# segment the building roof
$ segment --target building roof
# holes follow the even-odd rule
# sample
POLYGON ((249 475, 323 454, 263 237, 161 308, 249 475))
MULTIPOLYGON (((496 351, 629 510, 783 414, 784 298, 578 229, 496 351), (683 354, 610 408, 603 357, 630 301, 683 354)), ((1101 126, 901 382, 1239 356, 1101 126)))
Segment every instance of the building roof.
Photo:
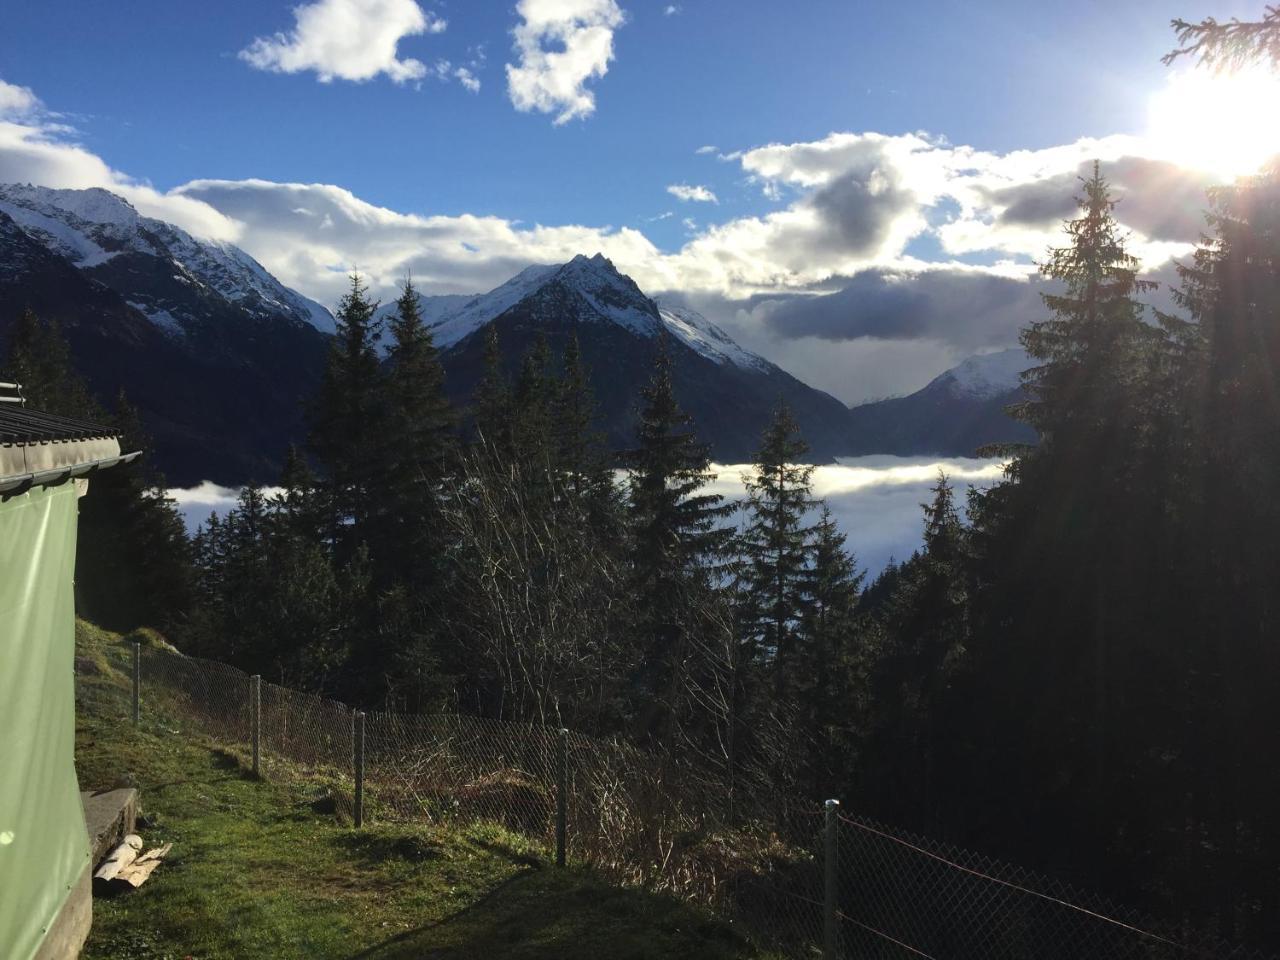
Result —
POLYGON ((35 486, 55 485, 137 457, 137 452, 121 455, 117 429, 83 420, 39 412, 27 407, 18 384, 0 381, 0 497, 12 496, 35 486))

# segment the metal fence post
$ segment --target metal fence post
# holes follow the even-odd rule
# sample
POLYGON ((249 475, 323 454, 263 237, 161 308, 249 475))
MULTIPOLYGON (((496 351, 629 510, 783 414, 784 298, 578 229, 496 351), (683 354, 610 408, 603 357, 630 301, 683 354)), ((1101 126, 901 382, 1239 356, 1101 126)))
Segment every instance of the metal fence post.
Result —
POLYGON ((251 744, 252 748, 252 771, 255 777, 260 776, 261 713, 261 675, 252 675, 250 679, 251 744))
POLYGON ((557 752, 557 794, 556 817, 556 866, 561 867, 565 866, 566 860, 567 828, 568 751, 568 728, 561 728, 558 733, 557 752))
POLYGON ((140 723, 140 696, 141 674, 141 643, 136 641, 133 645, 132 658, 132 721, 134 726, 138 727, 140 723))
POLYGON ((824 960, 836 960, 838 947, 837 904, 837 837, 839 800, 829 799, 824 803, 824 921, 823 925, 824 935, 823 956, 824 960))
POLYGON ((354 811, 354 824, 357 829, 363 826, 365 749, 365 712, 356 710, 354 714, 354 754, 355 776, 354 811))

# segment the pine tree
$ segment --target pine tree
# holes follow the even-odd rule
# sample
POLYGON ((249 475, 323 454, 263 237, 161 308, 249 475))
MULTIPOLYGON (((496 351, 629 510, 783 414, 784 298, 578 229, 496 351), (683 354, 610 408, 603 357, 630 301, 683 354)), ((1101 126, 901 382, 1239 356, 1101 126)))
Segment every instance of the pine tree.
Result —
POLYGON ((55 320, 42 321, 28 308, 21 313, 10 334, 8 356, 5 365, 6 375, 21 386, 25 398, 30 406, 43 412, 100 422, 107 418, 102 406, 93 399, 85 382, 76 372, 68 344, 55 320))
POLYGON ((526 468, 531 481, 540 476, 544 481, 549 471, 556 467, 553 434, 553 407, 557 386, 553 375, 550 349, 545 336, 540 333, 522 359, 512 394, 511 420, 514 437, 514 456, 521 465, 526 468))
POLYGON ((472 404, 475 430, 478 438, 495 450, 510 451, 512 443, 511 427, 513 416, 511 389, 503 365, 503 358, 496 327, 491 323, 485 328, 484 373, 476 389, 472 404))
POLYGON ((780 703, 787 702, 796 688, 795 663, 809 569, 811 527, 806 524, 807 514, 814 505, 811 488, 812 466, 797 462, 809 451, 785 402, 779 401, 766 428, 751 472, 745 475, 747 523, 740 543, 744 561, 742 622, 748 644, 756 658, 769 661, 773 677, 774 694, 780 703))
POLYGON ((341 299, 335 319, 337 329, 318 396, 312 412, 311 444, 326 473, 334 510, 334 536, 341 544, 344 556, 350 556, 356 544, 365 537, 378 451, 382 443, 381 373, 377 350, 381 324, 376 317, 377 303, 368 299, 367 289, 357 274, 351 275, 349 292, 341 299))
POLYGON ((593 524, 601 529, 616 522, 616 497, 612 471, 605 453, 603 435, 595 428, 598 412, 594 395, 582 357, 579 343, 576 335, 567 342, 563 356, 563 372, 554 392, 553 413, 553 427, 554 457, 557 469, 565 475, 567 489, 580 503, 593 524))
POLYGON ((1017 408, 1017 415, 1040 433, 1043 441, 1074 445, 1115 429, 1116 414, 1135 387, 1145 350, 1158 334, 1143 322, 1143 309, 1134 296, 1157 286, 1152 282, 1138 279, 1138 261, 1128 253, 1113 212, 1115 201, 1096 161, 1092 177, 1084 183, 1084 195, 1078 199, 1082 215, 1064 224, 1070 244, 1052 250, 1040 269, 1042 276, 1063 286, 1062 293, 1042 293, 1042 298, 1052 317, 1031 323, 1020 336, 1027 353, 1041 363, 1023 375, 1031 399, 1017 408))
POLYGON ((694 437, 691 418, 681 410, 674 395, 670 356, 663 342, 657 354, 652 378, 642 392, 636 448, 629 456, 629 516, 632 592, 641 620, 637 625, 642 651, 642 671, 637 680, 637 697, 648 704, 640 723, 648 734, 671 747, 683 701, 691 631, 697 630, 715 583, 715 567, 721 562, 731 532, 720 526, 733 508, 722 503, 722 496, 701 491, 712 479, 708 447, 694 437))
POLYGON ((808 570, 801 630, 804 640, 796 672, 800 679, 796 700, 802 705, 802 723, 812 736, 812 750, 805 762, 801 782, 805 795, 841 795, 848 786, 846 777, 870 728, 869 671, 878 654, 878 636, 869 618, 860 614, 859 605, 865 574, 861 571, 828 507, 824 504, 811 536, 812 562, 808 570))
POLYGON ((444 545, 437 536, 440 487, 456 453, 455 416, 444 392, 444 371, 431 336, 422 319, 419 297, 410 281, 406 280, 390 324, 392 340, 384 390, 385 408, 379 420, 381 441, 377 470, 379 528, 372 548, 374 561, 382 571, 382 583, 402 579, 418 597, 439 586, 444 545))
POLYGON ((184 523, 173 500, 165 494, 165 477, 153 466, 154 443, 141 424, 138 412, 121 390, 111 419, 120 433, 120 445, 123 452, 142 451, 140 460, 98 473, 91 481, 91 492, 80 504, 80 542, 77 553, 77 602, 84 615, 107 628, 119 630, 148 625, 165 632, 181 631, 190 618, 196 598, 192 554, 184 523))

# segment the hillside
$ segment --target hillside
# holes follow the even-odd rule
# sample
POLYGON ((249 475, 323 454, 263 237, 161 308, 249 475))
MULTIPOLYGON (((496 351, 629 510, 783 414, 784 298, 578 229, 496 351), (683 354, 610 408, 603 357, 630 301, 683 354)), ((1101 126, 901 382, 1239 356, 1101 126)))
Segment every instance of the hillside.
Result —
POLYGON ((724 924, 670 898, 613 887, 580 868, 550 868, 545 851, 500 827, 485 824, 462 828, 377 824, 356 831, 326 812, 324 784, 314 773, 274 764, 267 780, 253 780, 236 755, 182 728, 176 719, 145 710, 140 732, 128 722, 127 652, 119 638, 80 622, 77 629, 77 768, 83 790, 110 787, 123 778, 140 788, 147 840, 173 841, 173 854, 142 889, 125 897, 95 900, 94 926, 84 956, 88 960, 167 960, 171 958, 354 958, 401 960, 426 956, 446 958, 725 958, 754 956, 753 950, 724 924))

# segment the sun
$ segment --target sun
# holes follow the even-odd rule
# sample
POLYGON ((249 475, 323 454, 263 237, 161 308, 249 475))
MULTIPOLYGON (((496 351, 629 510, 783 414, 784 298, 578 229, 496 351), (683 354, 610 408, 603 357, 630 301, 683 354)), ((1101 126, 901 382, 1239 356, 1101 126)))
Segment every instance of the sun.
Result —
POLYGON ((1150 97, 1146 138, 1158 156, 1186 166, 1201 168, 1225 179, 1256 172, 1263 163, 1280 152, 1280 76, 1261 68, 1218 74, 1200 67, 1172 73, 1165 87, 1150 97))

